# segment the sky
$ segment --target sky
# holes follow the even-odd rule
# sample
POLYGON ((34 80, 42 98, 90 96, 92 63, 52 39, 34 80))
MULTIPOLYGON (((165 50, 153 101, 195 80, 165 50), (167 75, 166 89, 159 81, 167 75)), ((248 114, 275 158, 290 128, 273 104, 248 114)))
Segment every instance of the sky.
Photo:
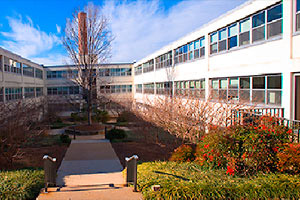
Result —
POLYGON ((112 57, 106 62, 132 62, 137 61, 170 43, 199 28, 203 25, 232 9, 244 3, 247 0, 141 0, 45 0, 1 0, 0 31, 0 46, 21 56, 43 65, 56 65, 71 64, 67 54, 62 44, 61 39, 67 18, 72 18, 72 14, 76 10, 82 10, 90 3, 100 7, 103 13, 109 20, 112 33, 115 39, 112 44, 112 57))

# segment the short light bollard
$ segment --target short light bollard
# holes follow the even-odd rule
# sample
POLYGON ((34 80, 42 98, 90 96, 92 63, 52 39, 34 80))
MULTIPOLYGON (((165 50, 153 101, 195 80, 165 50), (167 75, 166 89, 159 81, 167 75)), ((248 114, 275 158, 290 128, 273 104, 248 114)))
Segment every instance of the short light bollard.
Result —
POLYGON ((55 186, 56 184, 56 158, 53 158, 47 155, 44 155, 43 159, 44 163, 44 168, 45 186, 45 193, 49 192, 48 191, 48 186, 51 185, 55 186))
POLYGON ((127 170, 127 174, 126 179, 127 184, 129 183, 133 183, 134 185, 134 190, 132 191, 137 192, 137 162, 138 156, 136 155, 134 155, 129 158, 127 157, 125 158, 127 170))

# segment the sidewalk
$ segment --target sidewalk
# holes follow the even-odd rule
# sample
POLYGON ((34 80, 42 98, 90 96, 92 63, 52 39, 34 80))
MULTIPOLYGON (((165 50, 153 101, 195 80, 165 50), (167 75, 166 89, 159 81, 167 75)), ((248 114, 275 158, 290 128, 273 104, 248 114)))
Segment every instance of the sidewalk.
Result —
POLYGON ((124 187, 125 183, 122 173, 123 168, 109 141, 102 138, 100 136, 81 136, 74 140, 72 142, 69 147, 57 173, 57 184, 61 188, 50 188, 48 194, 41 193, 37 199, 40 200, 65 200, 97 199, 106 200, 137 200, 142 199, 142 194, 133 192, 131 187, 124 187))

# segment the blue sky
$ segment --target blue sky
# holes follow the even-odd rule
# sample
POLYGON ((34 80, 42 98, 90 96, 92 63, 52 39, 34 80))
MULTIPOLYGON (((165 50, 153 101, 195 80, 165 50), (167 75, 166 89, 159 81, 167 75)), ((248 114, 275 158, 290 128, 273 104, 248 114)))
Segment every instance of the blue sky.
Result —
POLYGON ((40 64, 49 65, 67 64, 69 60, 63 47, 60 40, 65 23, 67 18, 71 18, 73 12, 77 9, 83 9, 88 3, 92 3, 97 6, 101 7, 105 15, 109 18, 112 30, 115 37, 112 47, 112 57, 108 62, 131 62, 142 58, 175 40, 198 28, 211 20, 245 2, 247 0, 155 0, 151 1, 147 0, 96 0, 92 1, 82 0, 1 0, 0 33, 0 46, 11 51, 40 64))

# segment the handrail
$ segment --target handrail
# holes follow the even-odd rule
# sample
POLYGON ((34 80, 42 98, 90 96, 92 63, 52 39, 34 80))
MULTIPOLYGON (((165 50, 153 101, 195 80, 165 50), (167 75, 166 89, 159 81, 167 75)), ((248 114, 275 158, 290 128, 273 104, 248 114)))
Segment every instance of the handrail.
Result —
POLYGON ((49 159, 50 161, 55 162, 56 162, 56 158, 53 158, 47 155, 44 155, 43 158, 43 160, 49 159))
POLYGON ((136 159, 137 161, 138 157, 137 155, 134 155, 130 157, 128 158, 129 157, 125 157, 125 161, 127 161, 127 162, 133 159, 136 159))

